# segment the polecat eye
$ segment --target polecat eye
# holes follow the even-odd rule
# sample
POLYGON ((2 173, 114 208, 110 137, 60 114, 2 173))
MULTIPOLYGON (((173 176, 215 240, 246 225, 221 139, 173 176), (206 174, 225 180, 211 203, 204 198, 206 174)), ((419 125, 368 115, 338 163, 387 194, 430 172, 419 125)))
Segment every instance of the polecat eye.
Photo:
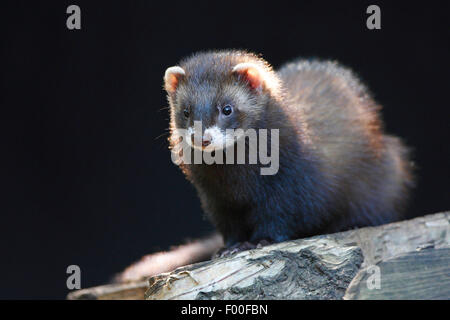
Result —
POLYGON ((230 105, 225 105, 222 109, 222 113, 227 116, 231 114, 233 110, 232 106, 230 105))
POLYGON ((184 115, 187 119, 189 117, 190 113, 188 109, 186 109, 188 108, 184 109, 184 115))

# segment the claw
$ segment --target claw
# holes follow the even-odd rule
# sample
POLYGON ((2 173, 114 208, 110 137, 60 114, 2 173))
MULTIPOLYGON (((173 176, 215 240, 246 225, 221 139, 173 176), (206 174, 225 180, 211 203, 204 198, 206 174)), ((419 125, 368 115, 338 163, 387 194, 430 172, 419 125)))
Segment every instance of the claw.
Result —
POLYGON ((247 241, 243 242, 240 242, 233 245, 227 248, 223 248, 218 251, 214 257, 215 258, 227 257, 243 251, 249 250, 257 248, 257 245, 247 241))

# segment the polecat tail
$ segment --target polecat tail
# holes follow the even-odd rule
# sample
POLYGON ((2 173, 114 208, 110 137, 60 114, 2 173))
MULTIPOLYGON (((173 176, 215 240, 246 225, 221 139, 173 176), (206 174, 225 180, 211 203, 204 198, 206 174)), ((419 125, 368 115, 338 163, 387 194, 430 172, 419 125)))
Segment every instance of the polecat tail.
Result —
POLYGON ((216 233, 202 239, 196 240, 186 244, 171 248, 170 251, 158 252, 144 256, 138 261, 129 266, 125 270, 114 277, 114 282, 127 282, 140 279, 161 273, 171 271, 179 267, 198 262, 204 261, 210 259, 223 245, 222 237, 216 233))

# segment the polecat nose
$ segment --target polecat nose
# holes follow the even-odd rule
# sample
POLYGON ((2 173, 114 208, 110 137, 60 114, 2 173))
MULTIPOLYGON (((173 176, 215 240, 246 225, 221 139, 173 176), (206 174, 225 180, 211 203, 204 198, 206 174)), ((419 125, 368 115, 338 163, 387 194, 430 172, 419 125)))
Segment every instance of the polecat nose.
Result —
MULTIPOLYGON (((212 138, 209 134, 205 134, 202 139, 202 142, 201 142, 203 147, 206 147, 211 144, 212 138)), ((193 134, 191 134, 191 140, 193 145, 200 142, 200 141, 196 142, 195 139, 195 135, 193 134)))
POLYGON ((212 138, 210 134, 206 133, 205 133, 202 140, 202 146, 205 147, 206 147, 211 144, 211 142, 212 138))

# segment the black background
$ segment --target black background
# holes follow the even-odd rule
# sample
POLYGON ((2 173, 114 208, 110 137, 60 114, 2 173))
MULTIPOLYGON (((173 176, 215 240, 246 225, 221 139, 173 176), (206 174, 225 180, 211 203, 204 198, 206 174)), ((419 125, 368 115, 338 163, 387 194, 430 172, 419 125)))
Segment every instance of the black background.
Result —
POLYGON ((448 6, 445 2, 403 3, 373 2, 381 7, 382 30, 366 29, 366 8, 371 2, 347 2, 300 1, 284 4, 278 1, 254 4, 221 1, 201 3, 192 2, 108 1, 1 1, 1 138, 1 207, 0 298, 64 298, 68 291, 66 287, 66 267, 74 263, 82 268, 82 288, 105 283, 112 275, 143 255, 208 233, 212 228, 202 215, 195 191, 171 161, 166 141, 168 124, 165 95, 162 89, 162 75, 168 66, 175 65, 180 58, 199 50, 222 48, 241 48, 259 53, 276 67, 299 56, 335 59, 352 68, 366 83, 382 105, 387 131, 402 137, 413 150, 418 169, 418 184, 409 213, 409 217, 450 209, 449 176, 449 43, 448 6), (66 7, 74 3, 81 7, 82 30, 69 31, 66 27, 66 7))

